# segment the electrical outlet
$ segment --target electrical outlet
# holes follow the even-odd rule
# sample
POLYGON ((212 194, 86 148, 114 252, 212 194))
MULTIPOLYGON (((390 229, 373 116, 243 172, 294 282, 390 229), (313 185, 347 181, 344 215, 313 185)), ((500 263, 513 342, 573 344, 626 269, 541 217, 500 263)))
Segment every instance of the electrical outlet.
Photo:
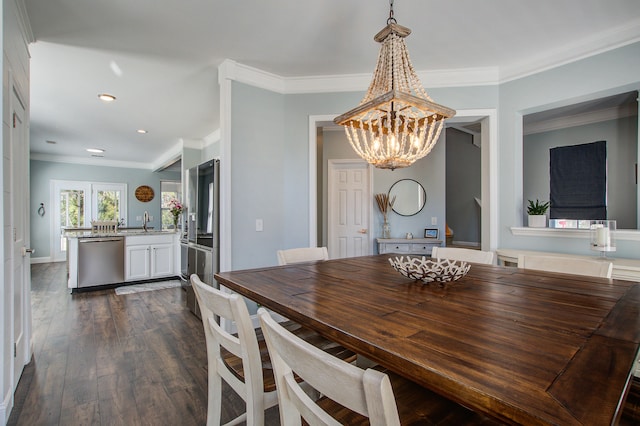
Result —
POLYGON ((431 225, 437 225, 437 217, 431 217, 431 225))
POLYGON ((256 224, 255 226, 256 232, 262 232, 263 230, 263 220, 261 219, 256 219, 256 224))
POLYGON ((142 221, 142 216, 136 216, 136 221, 142 221))

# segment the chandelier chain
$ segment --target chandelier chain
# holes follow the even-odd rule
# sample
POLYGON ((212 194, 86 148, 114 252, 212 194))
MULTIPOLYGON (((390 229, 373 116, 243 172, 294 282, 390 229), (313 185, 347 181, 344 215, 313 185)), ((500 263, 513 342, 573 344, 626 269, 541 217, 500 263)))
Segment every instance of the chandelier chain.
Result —
POLYGON ((394 17, 394 12, 393 7, 394 1, 392 0, 390 0, 390 8, 389 17, 387 21, 387 25, 388 25, 392 23, 397 23, 396 19, 394 17))
POLYGON ((455 115, 455 110, 434 103, 428 95, 412 65, 404 39, 411 33, 410 29, 398 25, 394 16, 394 0, 390 0, 390 11, 386 26, 374 37, 375 41, 381 43, 378 59, 369 88, 359 106, 334 119, 334 122, 345 127, 345 132, 351 146, 358 155, 377 168, 392 170, 409 166, 429 154, 437 142, 444 127, 444 120, 455 115))

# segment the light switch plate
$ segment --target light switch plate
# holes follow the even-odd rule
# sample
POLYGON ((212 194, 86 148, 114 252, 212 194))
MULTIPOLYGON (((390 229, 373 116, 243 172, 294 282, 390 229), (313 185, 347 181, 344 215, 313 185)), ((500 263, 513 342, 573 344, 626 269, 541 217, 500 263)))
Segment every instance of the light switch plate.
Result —
POLYGON ((256 228, 256 232, 262 232, 263 230, 263 220, 261 219, 256 219, 256 223, 255 228, 256 228))
POLYGON ((431 220, 431 225, 437 225, 437 217, 432 217, 431 220))

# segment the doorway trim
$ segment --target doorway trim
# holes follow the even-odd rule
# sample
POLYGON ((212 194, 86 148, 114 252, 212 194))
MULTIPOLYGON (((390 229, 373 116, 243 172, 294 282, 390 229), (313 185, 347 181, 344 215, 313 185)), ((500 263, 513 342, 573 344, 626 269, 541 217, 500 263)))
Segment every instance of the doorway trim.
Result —
POLYGON ((495 251, 498 247, 498 238, 499 234, 498 223, 498 149, 498 134, 497 109, 470 109, 468 110, 457 110, 455 117, 447 121, 451 123, 473 121, 481 121, 481 127, 481 232, 481 249, 487 251, 495 251))
POLYGON ((317 210, 318 206, 317 201, 318 194, 317 189, 317 129, 325 124, 333 124, 333 119, 339 115, 337 114, 331 115, 309 115, 309 142, 308 146, 309 152, 309 192, 309 246, 313 247, 317 246, 317 229, 318 225, 317 210))

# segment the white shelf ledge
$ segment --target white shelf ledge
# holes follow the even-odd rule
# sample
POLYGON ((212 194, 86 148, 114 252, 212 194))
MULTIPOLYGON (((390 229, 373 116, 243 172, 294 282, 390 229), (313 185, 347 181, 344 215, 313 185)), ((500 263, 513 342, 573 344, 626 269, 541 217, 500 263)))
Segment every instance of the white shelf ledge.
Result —
MULTIPOLYGON (((516 236, 533 237, 558 238, 574 238, 587 239, 590 237, 589 230, 583 229, 551 228, 512 227, 510 229, 512 234, 516 236)), ((640 231, 636 230, 615 230, 614 235, 616 240, 640 241, 640 231)))

